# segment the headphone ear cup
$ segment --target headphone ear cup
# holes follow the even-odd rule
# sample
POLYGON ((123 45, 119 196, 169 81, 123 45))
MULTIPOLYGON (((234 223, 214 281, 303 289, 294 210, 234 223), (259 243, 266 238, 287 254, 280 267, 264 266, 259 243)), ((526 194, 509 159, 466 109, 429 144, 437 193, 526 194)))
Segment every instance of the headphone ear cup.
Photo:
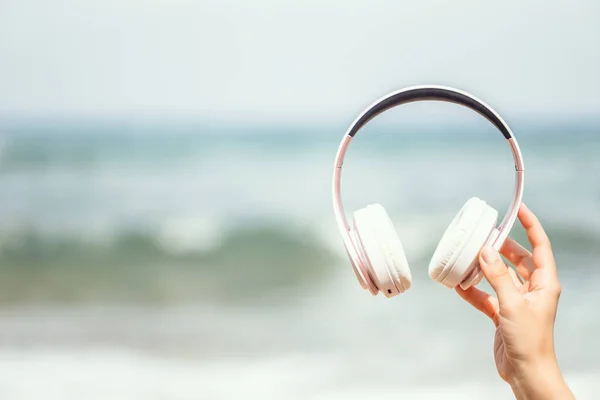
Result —
POLYGON ((442 237, 432 257, 429 267, 429 274, 432 279, 450 288, 454 288, 464 280, 477 265, 478 254, 495 230, 498 216, 498 212, 484 201, 475 196, 467 201, 454 218, 442 237))
POLYGON ((379 204, 373 204, 354 212, 354 230, 362 247, 362 251, 367 262, 367 266, 379 290, 388 298, 408 290, 412 283, 412 278, 408 263, 402 244, 385 209, 379 204))

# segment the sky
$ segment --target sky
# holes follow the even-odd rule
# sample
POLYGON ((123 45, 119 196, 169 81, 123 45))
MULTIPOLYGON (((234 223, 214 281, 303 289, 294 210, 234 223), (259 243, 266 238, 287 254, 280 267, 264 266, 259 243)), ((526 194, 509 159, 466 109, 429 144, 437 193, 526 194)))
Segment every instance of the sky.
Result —
POLYGON ((433 83, 458 87, 472 93, 511 115, 530 115, 583 117, 600 113, 600 6, 597 1, 531 1, 506 0, 501 2, 420 0, 416 1, 381 0, 367 1, 181 0, 1 0, 0 5, 0 115, 96 116, 119 115, 167 115, 205 117, 216 121, 277 121, 346 119, 390 91, 417 84, 433 83))

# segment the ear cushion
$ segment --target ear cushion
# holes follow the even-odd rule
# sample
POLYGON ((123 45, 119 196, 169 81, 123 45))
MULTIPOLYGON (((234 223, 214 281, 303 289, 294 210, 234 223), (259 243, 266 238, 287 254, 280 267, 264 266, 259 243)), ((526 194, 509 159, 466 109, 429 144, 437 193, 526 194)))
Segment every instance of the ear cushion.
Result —
POLYGON ((379 290, 389 297, 405 291, 411 287, 412 279, 406 256, 401 242, 385 209, 379 204, 373 204, 354 212, 354 219, 355 231, 362 246, 363 253, 368 262, 368 267, 379 290))
POLYGON ((442 237, 432 257, 429 267, 429 274, 432 279, 443 284, 448 287, 453 288, 461 282, 474 264, 481 249, 495 228, 498 215, 497 211, 478 198, 474 197, 467 201, 452 221, 442 237))
MULTIPOLYGON (((460 282, 460 287, 464 290, 468 289, 469 287, 478 285, 484 276, 482 272, 479 267, 478 254, 477 254, 473 263, 471 267, 464 280, 460 282)), ((495 227, 486 241, 490 243, 498 237, 499 230, 495 227)))

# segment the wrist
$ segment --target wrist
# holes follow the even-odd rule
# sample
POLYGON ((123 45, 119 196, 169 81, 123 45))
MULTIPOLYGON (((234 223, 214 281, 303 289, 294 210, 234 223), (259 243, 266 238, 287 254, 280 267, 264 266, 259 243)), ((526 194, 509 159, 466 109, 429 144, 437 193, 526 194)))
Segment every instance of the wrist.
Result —
POLYGON ((552 359, 542 360, 538 362, 520 366, 509 382, 517 400, 552 400, 556 399, 565 400, 574 398, 562 375, 556 359, 552 359))

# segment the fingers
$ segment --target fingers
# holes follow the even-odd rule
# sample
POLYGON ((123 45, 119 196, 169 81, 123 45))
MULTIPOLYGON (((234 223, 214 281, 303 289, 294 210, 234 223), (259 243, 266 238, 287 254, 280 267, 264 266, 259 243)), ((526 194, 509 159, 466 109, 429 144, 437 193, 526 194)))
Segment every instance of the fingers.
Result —
POLYGON ((559 295, 561 290, 554 258, 551 246, 550 241, 537 217, 528 209, 526 205, 522 204, 519 210, 518 217, 526 231, 532 246, 532 263, 535 270, 540 271, 540 278, 533 284, 532 289, 537 290, 545 290, 555 295, 559 295))
POLYGON ((510 274, 509 269, 502 260, 498 252, 490 246, 485 246, 481 252, 479 257, 480 267, 486 279, 498 295, 499 304, 510 305, 522 301, 522 297, 510 274))
POLYGON ((515 287, 520 288, 523 284, 523 283, 520 278, 517 274, 512 268, 508 267, 508 271, 511 278, 515 287))
POLYGON ((531 253, 518 243, 509 237, 505 241, 500 251, 503 256, 511 263, 515 266, 520 275, 526 280, 530 280, 534 270, 534 266, 531 253))
POLYGON ((522 204, 518 213, 518 217, 522 225, 526 231, 527 236, 532 246, 533 255, 541 262, 533 264, 535 268, 554 268, 554 258, 552 252, 550 240, 547 235, 538 219, 533 212, 532 213, 525 204, 522 204))
POLYGON ((488 316, 493 321, 496 326, 498 326, 498 319, 499 307, 497 299, 487 293, 480 290, 474 287, 471 287, 464 291, 460 286, 456 286, 456 290, 458 294, 476 309, 488 316))

